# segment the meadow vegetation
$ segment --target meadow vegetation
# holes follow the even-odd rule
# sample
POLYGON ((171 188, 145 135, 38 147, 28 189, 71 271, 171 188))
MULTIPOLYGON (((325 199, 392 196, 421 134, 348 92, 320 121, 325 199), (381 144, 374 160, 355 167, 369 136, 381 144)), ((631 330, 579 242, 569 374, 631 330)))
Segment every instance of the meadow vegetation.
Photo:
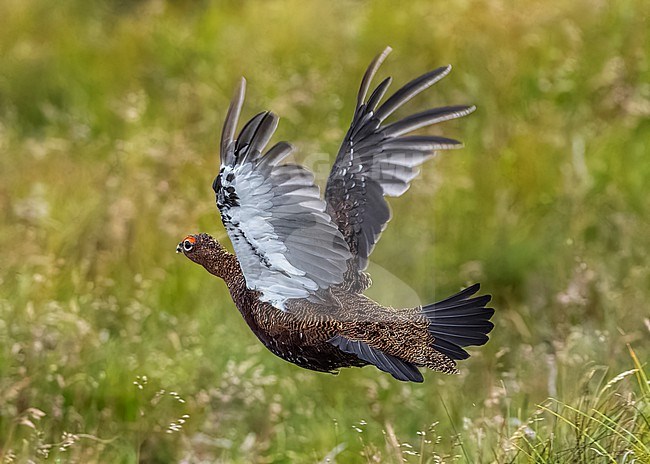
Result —
POLYGON ((650 463, 650 391, 647 362, 650 357, 650 31, 645 0, 414 1, 396 6, 394 1, 272 2, 7 0, 0 3, 0 345, 0 462, 375 462, 650 463), (413 112, 435 105, 474 103, 478 112, 435 129, 465 142, 465 149, 443 154, 427 164, 406 196, 391 201, 394 217, 372 256, 375 285, 369 294, 381 302, 399 306, 435 301, 475 281, 494 296, 495 326, 490 342, 460 364, 460 376, 425 373, 425 384, 403 384, 372 368, 342 370, 338 377, 302 370, 267 353, 237 313, 222 283, 173 251, 184 234, 202 231, 225 237, 210 188, 217 166, 219 132, 229 99, 240 75, 248 77, 249 91, 244 116, 269 108, 282 117, 276 138, 292 141, 299 149, 296 159, 309 165, 322 183, 350 120, 360 79, 369 61, 388 44, 394 49, 379 76, 393 75, 396 85, 440 65, 453 63, 453 73, 404 109, 413 112))

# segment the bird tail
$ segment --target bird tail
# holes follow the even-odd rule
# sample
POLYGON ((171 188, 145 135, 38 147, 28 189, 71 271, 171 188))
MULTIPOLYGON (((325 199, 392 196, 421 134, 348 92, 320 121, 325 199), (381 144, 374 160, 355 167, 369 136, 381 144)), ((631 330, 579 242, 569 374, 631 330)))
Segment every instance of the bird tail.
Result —
POLYGON ((475 284, 444 300, 422 307, 422 311, 429 321, 429 331, 434 337, 433 348, 454 360, 466 359, 470 356, 462 347, 485 344, 488 340, 487 334, 493 329, 494 324, 489 320, 494 313, 494 309, 485 307, 491 299, 490 294, 472 298, 478 291, 481 285, 475 284))

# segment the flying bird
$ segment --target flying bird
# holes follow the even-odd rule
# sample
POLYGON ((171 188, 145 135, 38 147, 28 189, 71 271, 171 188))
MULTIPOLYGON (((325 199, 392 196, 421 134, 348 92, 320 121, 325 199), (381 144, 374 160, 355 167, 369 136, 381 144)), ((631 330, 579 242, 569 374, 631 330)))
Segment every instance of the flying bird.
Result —
POLYGON ((323 199, 311 173, 299 164, 282 163, 294 148, 283 140, 264 152, 278 124, 278 116, 268 111, 257 114, 236 133, 245 94, 245 81, 243 77, 228 110, 220 141, 220 169, 213 183, 217 207, 235 253, 230 253, 216 239, 204 233, 185 236, 175 250, 225 281, 233 301, 252 331, 272 353, 301 367, 317 371, 335 373, 339 368, 372 365, 402 381, 423 382, 419 366, 446 373, 457 373, 456 362, 469 356, 464 347, 485 344, 494 325, 489 321, 495 310, 486 307, 491 295, 476 296, 478 283, 434 304, 396 309, 381 305, 363 294, 372 283, 366 271, 369 257, 391 215, 385 196, 402 196, 419 172, 418 167, 438 151, 462 147, 458 140, 429 135, 410 135, 413 131, 472 113, 475 106, 450 106, 431 109, 391 122, 386 121, 397 109, 450 73, 451 66, 441 67, 416 78, 383 100, 392 79, 388 77, 369 93, 374 75, 391 50, 389 46, 373 60, 362 79, 352 122, 340 148, 327 182, 323 199))

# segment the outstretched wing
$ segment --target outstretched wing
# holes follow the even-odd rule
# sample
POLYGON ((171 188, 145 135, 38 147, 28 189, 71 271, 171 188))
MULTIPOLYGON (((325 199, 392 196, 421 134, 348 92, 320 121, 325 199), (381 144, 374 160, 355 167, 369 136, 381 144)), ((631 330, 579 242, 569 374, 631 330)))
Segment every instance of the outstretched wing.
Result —
MULTIPOLYGON (((474 111, 475 106, 453 106, 436 108, 408 116, 390 124, 384 124, 385 119, 415 96, 450 73, 451 66, 441 67, 412 80, 379 105, 391 82, 390 77, 381 82, 366 101, 366 96, 375 73, 390 51, 389 46, 373 61, 364 75, 358 95, 356 109, 351 126, 342 144, 328 179, 325 194, 329 213, 334 219, 348 244, 354 259, 349 270, 363 271, 367 266, 368 258, 391 216, 390 210, 384 196, 401 196, 409 187, 410 181, 419 174, 418 167, 438 151, 462 147, 460 141, 436 136, 419 136, 407 135, 417 129, 464 116, 474 111)), ((364 277, 359 271, 358 276, 364 277)))
POLYGON ((304 298, 323 303, 328 301, 328 288, 342 282, 347 262, 351 257, 347 244, 326 211, 326 206, 310 172, 298 165, 279 163, 291 153, 293 147, 285 142, 280 142, 261 154, 278 125, 278 117, 270 112, 259 113, 246 124, 235 139, 235 132, 245 93, 245 82, 243 78, 229 109, 223 129, 221 144, 221 168, 213 184, 218 208, 242 269, 248 288, 261 292, 261 299, 285 310, 285 301, 296 298, 304 298))

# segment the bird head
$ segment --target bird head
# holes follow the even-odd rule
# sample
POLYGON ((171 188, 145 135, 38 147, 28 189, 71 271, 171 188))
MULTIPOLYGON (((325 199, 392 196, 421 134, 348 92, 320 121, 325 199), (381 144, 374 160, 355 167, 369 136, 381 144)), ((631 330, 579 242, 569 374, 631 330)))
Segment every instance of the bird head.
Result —
POLYGON ((181 253, 191 260, 207 268, 210 265, 217 265, 228 253, 218 241, 208 234, 202 233, 198 234, 188 235, 176 246, 176 252, 181 253))
POLYGON ((196 235, 188 235, 176 246, 176 253, 182 253, 186 252, 189 253, 193 251, 197 242, 196 235))

